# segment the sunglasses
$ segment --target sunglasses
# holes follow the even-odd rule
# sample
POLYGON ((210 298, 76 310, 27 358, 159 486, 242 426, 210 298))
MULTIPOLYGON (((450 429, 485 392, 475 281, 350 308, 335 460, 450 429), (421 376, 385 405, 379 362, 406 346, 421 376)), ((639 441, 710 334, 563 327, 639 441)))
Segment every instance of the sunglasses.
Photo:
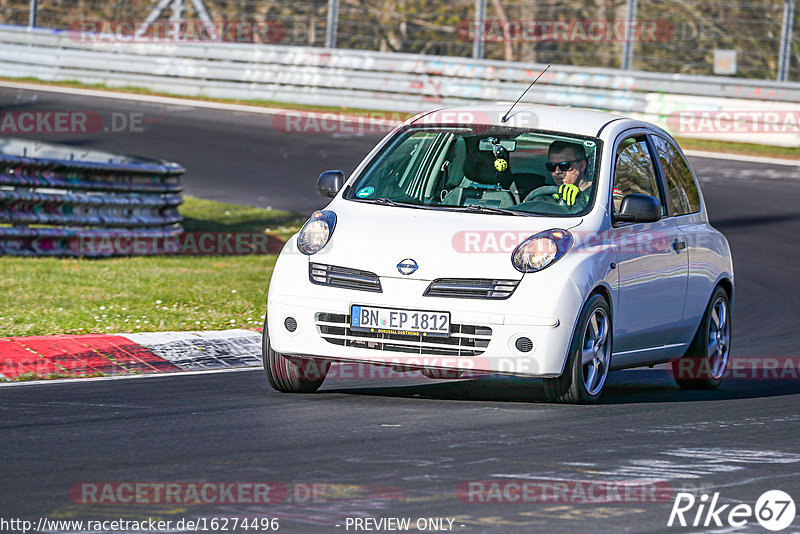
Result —
POLYGON ((564 161, 555 163, 549 162, 545 163, 546 169, 550 172, 554 172, 558 167, 562 171, 567 172, 572 166, 573 162, 583 161, 581 160, 573 160, 569 161, 564 161))

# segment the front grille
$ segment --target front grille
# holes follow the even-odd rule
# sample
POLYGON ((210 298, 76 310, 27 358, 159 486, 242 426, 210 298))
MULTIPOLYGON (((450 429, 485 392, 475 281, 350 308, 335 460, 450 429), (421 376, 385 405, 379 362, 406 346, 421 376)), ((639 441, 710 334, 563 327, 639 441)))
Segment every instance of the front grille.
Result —
POLYGON ((462 279, 446 278, 434 280, 425 291, 424 296, 462 298, 499 299, 505 299, 509 298, 519 284, 519 280, 477 279, 462 279))
POLYGON ((354 331, 350 329, 350 316, 343 314, 317 313, 316 322, 319 335, 329 343, 349 347, 367 348, 375 350, 430 355, 477 356, 483 353, 488 345, 492 334, 491 328, 482 326, 472 325, 450 324, 450 337, 427 337, 407 335, 354 331))
POLYGON ((376 273, 343 267, 313 263, 309 263, 309 279, 313 284, 323 285, 341 288, 375 292, 382 292, 382 289, 379 278, 376 273))

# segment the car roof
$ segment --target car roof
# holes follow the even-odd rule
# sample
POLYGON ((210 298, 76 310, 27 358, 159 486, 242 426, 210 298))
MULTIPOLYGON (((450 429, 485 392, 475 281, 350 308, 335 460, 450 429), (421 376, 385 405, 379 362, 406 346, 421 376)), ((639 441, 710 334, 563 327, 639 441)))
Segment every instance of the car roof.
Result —
POLYGON ((610 122, 627 118, 606 112, 578 108, 523 104, 515 106, 506 122, 500 121, 511 107, 511 103, 507 104, 481 105, 443 108, 419 115, 410 121, 413 124, 472 124, 520 127, 569 133, 588 136, 597 136, 599 131, 610 122))

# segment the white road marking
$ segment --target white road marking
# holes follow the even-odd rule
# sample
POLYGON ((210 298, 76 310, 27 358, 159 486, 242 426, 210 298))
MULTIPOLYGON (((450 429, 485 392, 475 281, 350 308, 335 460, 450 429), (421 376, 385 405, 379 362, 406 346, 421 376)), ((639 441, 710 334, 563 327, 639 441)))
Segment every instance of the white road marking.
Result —
POLYGON ((694 458, 702 458, 707 461, 712 462, 760 463, 783 464, 800 462, 800 454, 786 453, 778 451, 764 450, 731 449, 713 448, 682 448, 677 450, 665 451, 663 454, 674 456, 694 458))
POLYGON ((117 334, 146 348, 156 355, 183 369, 194 370, 213 368, 256 366, 261 364, 261 349, 262 333, 240 329, 232 329, 221 331, 182 332, 163 332, 128 334, 117 334))

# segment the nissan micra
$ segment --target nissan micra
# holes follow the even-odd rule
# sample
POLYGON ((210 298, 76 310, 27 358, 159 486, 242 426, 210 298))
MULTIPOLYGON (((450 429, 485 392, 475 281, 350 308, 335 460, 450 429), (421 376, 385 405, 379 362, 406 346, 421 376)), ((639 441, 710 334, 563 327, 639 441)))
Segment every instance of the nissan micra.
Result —
POLYGON ((270 282, 263 340, 263 362, 270 385, 282 392, 312 392, 321 386, 333 362, 351 362, 390 366, 398 371, 419 370, 431 378, 454 378, 487 374, 543 377, 547 398, 555 402, 590 403, 600 399, 609 371, 668 362, 680 387, 714 388, 722 381, 730 351, 734 279, 731 255, 725 236, 710 226, 698 182, 676 141, 656 125, 599 112, 551 107, 524 107, 510 114, 505 106, 481 106, 430 111, 406 120, 379 142, 347 180, 341 171, 325 171, 318 179, 317 192, 333 199, 324 210, 316 211, 279 254, 270 282))

